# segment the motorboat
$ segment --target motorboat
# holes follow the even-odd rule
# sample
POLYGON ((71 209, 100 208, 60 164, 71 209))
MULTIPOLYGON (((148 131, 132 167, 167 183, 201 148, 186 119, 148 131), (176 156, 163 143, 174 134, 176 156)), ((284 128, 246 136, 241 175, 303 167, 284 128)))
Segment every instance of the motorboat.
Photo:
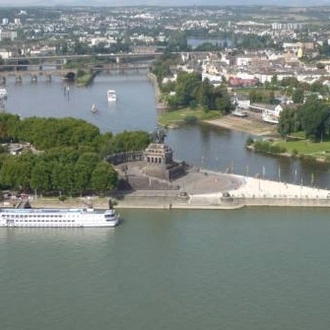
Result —
POLYGON ((95 104, 93 104, 91 108, 91 110, 93 113, 97 113, 98 111, 98 110, 95 104))
POLYGON ((117 98, 115 90, 113 90, 109 89, 107 92, 107 98, 108 102, 116 102, 117 100, 117 98))
POLYGON ((0 88, 0 99, 6 98, 8 95, 8 93, 6 89, 4 88, 0 88))

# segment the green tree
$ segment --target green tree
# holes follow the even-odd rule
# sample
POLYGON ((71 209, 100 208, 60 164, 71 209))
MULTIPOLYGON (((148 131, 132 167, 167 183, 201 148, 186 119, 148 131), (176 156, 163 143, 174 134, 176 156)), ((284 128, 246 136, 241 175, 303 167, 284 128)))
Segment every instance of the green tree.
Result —
POLYGON ((103 162, 99 163, 98 163, 94 170, 92 174, 91 183, 93 189, 97 191, 101 194, 103 194, 109 191, 110 191, 116 187, 118 182, 118 175, 113 166, 107 163, 103 162))
POLYGON ((25 153, 25 154, 14 156, 9 155, 4 161, 1 171, 0 175, 1 181, 4 185, 8 186, 13 189, 17 190, 30 191, 30 186, 31 172, 35 162, 35 157, 30 153, 25 153))
POLYGON ((273 86, 277 86, 278 82, 278 78, 277 74, 274 74, 271 79, 271 83, 273 86))
POLYGON ((148 146, 151 141, 149 133, 141 131, 125 131, 118 134, 111 139, 109 145, 109 153, 117 153, 131 151, 137 151, 144 150, 148 146))
POLYGON ((20 120, 18 115, 14 115, 6 113, 1 113, 0 116, 0 140, 1 142, 5 142, 16 141, 17 139, 17 135, 19 131, 20 124, 20 120))
POLYGON ((229 113, 232 109, 233 111, 234 106, 231 101, 230 97, 227 91, 227 89, 221 86, 217 86, 214 90, 215 104, 215 109, 222 111, 224 113, 229 113))
POLYGON ((167 48, 167 50, 176 52, 179 51, 186 51, 189 49, 185 32, 179 32, 179 34, 176 30, 176 32, 170 35, 168 39, 167 48))
POLYGON ((204 79, 196 90, 196 100, 200 105, 205 106, 209 109, 214 109, 215 107, 214 87, 209 80, 210 79, 204 79))
POLYGON ((302 88, 298 88, 294 90, 292 95, 292 99, 294 103, 303 103, 304 99, 304 90, 302 88))
POLYGON ((197 95, 201 84, 202 84, 201 75, 197 73, 194 73, 180 72, 177 77, 176 94, 176 95, 179 105, 185 106, 189 105, 190 102, 197 99, 197 95))
POLYGON ((287 107, 283 109, 283 110, 280 114, 278 126, 278 130, 279 134, 283 137, 285 137, 290 134, 299 130, 301 126, 298 116, 298 112, 297 110, 292 108, 287 107))
POLYGON ((327 130, 330 116, 330 110, 328 105, 323 101, 318 99, 313 95, 307 99, 304 105, 301 106, 302 122, 302 126, 305 132, 307 138, 309 138, 315 141, 319 141, 329 134, 327 130))
POLYGON ((43 161, 44 160, 40 160, 35 162, 35 164, 31 170, 31 174, 30 187, 34 190, 42 193, 47 192, 52 190, 51 179, 52 168, 51 168, 50 164, 43 161))
POLYGON ((62 193, 65 195, 72 195, 75 181, 74 180, 74 164, 57 163, 53 165, 51 176, 51 181, 53 189, 59 191, 60 195, 62 193))

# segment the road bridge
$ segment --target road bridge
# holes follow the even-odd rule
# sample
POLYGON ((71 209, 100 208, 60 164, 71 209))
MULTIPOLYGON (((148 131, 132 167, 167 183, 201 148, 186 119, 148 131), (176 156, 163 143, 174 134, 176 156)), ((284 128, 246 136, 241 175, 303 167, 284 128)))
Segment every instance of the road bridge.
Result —
MULTIPOLYGON (((65 79, 69 79, 74 80, 77 74, 78 69, 74 68, 67 68, 63 65, 58 65, 44 69, 42 65, 38 66, 30 64, 26 64, 22 65, 16 65, 14 70, 8 71, 5 69, 9 66, 0 65, 0 83, 6 83, 7 79, 14 78, 18 82, 22 82, 24 78, 29 77, 31 81, 35 82, 42 77, 46 79, 46 81, 51 81, 52 76, 59 76, 65 79)), ((110 63, 106 64, 98 65, 89 64, 81 68, 90 73, 102 72, 103 73, 110 74, 114 73, 119 74, 124 74, 144 72, 148 70, 150 66, 150 63, 145 62, 143 63, 110 63)))
POLYGON ((25 68, 25 70, 4 71, 0 71, 0 83, 5 84, 7 80, 13 78, 17 83, 21 83, 24 79, 28 77, 31 82, 35 82, 42 77, 47 81, 51 81, 53 76, 59 76, 63 78, 63 79, 71 77, 75 77, 78 71, 74 69, 66 69, 60 68, 62 69, 46 70, 41 70, 29 69, 25 68))

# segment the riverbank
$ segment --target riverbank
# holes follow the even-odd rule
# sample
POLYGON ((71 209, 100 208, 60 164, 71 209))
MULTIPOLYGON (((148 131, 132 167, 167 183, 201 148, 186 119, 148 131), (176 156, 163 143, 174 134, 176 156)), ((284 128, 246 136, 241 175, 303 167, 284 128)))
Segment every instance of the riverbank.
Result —
POLYGON ((277 126, 272 124, 267 123, 257 119, 249 117, 236 117, 232 115, 227 115, 217 119, 207 120, 202 121, 211 125, 239 131, 248 133, 252 135, 257 136, 278 135, 277 130, 277 126))
MULTIPOLYGON (((115 207, 119 209, 210 209, 235 209, 247 207, 330 207, 330 190, 287 183, 229 174, 207 171, 194 172, 194 173, 186 178, 179 179, 174 183, 179 185, 181 189, 173 190, 144 190, 134 191, 114 197, 115 207)), ((37 198, 30 196, 30 204, 35 208, 81 208, 92 207, 96 209, 104 209, 108 208, 108 198, 93 197, 85 198, 70 198, 64 201, 60 201, 56 198, 37 198)), ((9 207, 14 205, 3 205, 3 207, 9 207)))
POLYGON ((156 105, 157 112, 158 111, 164 111, 168 109, 166 102, 162 102, 161 98, 161 94, 157 79, 157 78, 153 73, 149 72, 147 73, 147 77, 153 86, 154 90, 156 105))
POLYGON ((175 110, 170 113, 167 112, 168 108, 167 104, 161 101, 161 94, 157 78, 153 73, 149 72, 147 76, 154 88, 156 103, 156 107, 158 114, 158 123, 162 126, 170 128, 177 128, 186 123, 194 121, 200 121, 215 126, 248 133, 255 136, 278 135, 277 129, 277 125, 267 123, 263 121, 260 114, 251 112, 249 110, 249 116, 245 117, 238 117, 231 115, 226 115, 219 118, 213 118, 219 116, 217 111, 210 111, 209 114, 202 113, 201 109, 199 111, 188 108, 175 110))

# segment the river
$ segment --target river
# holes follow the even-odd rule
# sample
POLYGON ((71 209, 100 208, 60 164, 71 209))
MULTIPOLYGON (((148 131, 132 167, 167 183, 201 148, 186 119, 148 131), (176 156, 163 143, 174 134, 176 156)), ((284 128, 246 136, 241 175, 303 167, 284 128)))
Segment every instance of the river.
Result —
MULTIPOLYGON (((152 210, 120 210, 124 219, 121 225, 113 229, 30 229, 0 228, 0 312, 1 328, 7 330, 27 330, 46 329, 50 330, 163 329, 197 330, 204 329, 253 330, 258 329, 325 330, 330 324, 328 308, 330 301, 330 269, 328 261, 330 223, 327 209, 271 208, 253 208, 232 211, 152 210)), ((100 76, 90 88, 70 88, 70 98, 64 95, 62 82, 55 79, 50 83, 40 81, 36 84, 25 82, 21 85, 7 82, 8 96, 6 111, 19 114, 24 118, 28 116, 72 116, 88 120, 98 126, 102 132, 111 131, 117 133, 127 129, 154 130, 156 121, 155 104, 152 86, 144 77, 130 77, 100 76), (110 108, 105 100, 107 88, 116 89, 119 102, 110 108), (94 102, 100 112, 94 116, 89 109, 94 102)), ((264 175, 299 181, 302 174, 307 182, 310 173, 316 169, 293 160, 270 157, 246 151, 243 147, 247 134, 205 126, 189 126, 182 129, 169 131, 167 141, 174 149, 176 157, 197 165, 213 169, 252 173, 263 171, 264 175)), ((322 168, 317 170, 320 178, 328 184, 328 171, 322 168)))
MULTIPOLYGON (((96 77, 94 83, 86 88, 78 88, 73 85, 69 85, 69 95, 64 93, 64 84, 58 77, 54 77, 51 83, 46 82, 46 78, 41 76, 37 83, 31 83, 28 76, 23 77, 23 84, 16 84, 13 79, 9 79, 6 87, 9 94, 6 104, 6 112, 18 114, 23 118, 30 116, 48 116, 59 117, 70 116, 86 120, 96 125, 103 132, 109 132, 118 133, 124 130, 144 130, 151 131, 156 128, 157 115, 155 109, 155 100, 153 88, 151 84, 144 75, 127 76, 111 75, 101 75, 96 77), (106 98, 107 89, 115 89, 118 97, 118 102, 114 105, 109 105, 106 98), (91 110, 94 103, 99 111, 95 115, 91 110)), ((259 174, 265 178, 293 183, 316 186, 322 188, 330 188, 330 175, 328 166, 324 166, 305 163, 289 158, 266 155, 245 150, 244 145, 249 134, 214 127, 207 125, 188 126, 178 130, 169 130, 167 136, 167 142, 174 150, 174 155, 176 159, 184 160, 193 165, 221 171, 228 171, 238 174, 254 176, 259 174)))
POLYGON ((1 291, 0 310, 1 328, 6 330, 67 329, 73 330, 144 329, 196 330, 205 329, 253 330, 257 329, 326 330, 330 323, 329 309, 330 297, 329 237, 330 227, 327 210, 261 208, 232 211, 198 211, 122 210, 125 221, 116 229, 0 229, 0 287, 1 291))

